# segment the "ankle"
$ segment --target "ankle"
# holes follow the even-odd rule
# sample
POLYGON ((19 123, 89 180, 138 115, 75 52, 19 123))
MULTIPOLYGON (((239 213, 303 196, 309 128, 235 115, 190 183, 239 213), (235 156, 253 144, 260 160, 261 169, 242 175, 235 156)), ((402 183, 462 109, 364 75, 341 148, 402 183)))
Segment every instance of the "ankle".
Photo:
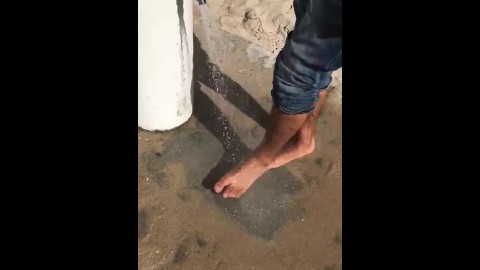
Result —
POLYGON ((270 158, 258 155, 255 155, 251 157, 251 161, 254 166, 259 167, 263 169, 269 169, 273 163, 273 159, 270 159, 270 158))
POLYGON ((312 137, 312 140, 308 143, 304 145, 302 150, 303 150, 305 155, 308 155, 314 152, 315 148, 315 141, 312 137))

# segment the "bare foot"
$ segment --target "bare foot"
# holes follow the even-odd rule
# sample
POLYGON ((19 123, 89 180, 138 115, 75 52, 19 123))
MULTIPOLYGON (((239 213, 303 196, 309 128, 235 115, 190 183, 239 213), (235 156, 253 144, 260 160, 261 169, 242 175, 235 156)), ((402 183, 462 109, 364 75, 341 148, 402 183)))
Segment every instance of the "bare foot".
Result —
POLYGON ((247 191, 250 186, 264 173, 270 168, 258 161, 256 157, 250 157, 245 163, 229 172, 219 181, 215 184, 214 189, 216 193, 221 193, 223 190, 223 198, 238 198, 247 191))
MULTIPOLYGON (((315 109, 308 115, 303 125, 298 128, 296 136, 289 145, 286 140, 280 144, 284 150, 279 149, 274 152, 281 151, 278 155, 267 163, 258 161, 259 154, 251 157, 244 163, 240 166, 235 168, 229 172, 215 184, 214 189, 217 194, 223 192, 223 198, 238 198, 245 193, 252 184, 263 174, 270 169, 279 167, 291 161, 312 153, 315 147, 314 132, 316 121, 328 94, 325 91, 320 93, 315 109)), ((283 131, 276 131, 278 135, 289 130, 284 127, 283 131)), ((290 140, 293 134, 290 134, 290 140)), ((257 150, 262 147, 260 146, 257 150)), ((288 120, 292 121, 293 119, 288 120)))

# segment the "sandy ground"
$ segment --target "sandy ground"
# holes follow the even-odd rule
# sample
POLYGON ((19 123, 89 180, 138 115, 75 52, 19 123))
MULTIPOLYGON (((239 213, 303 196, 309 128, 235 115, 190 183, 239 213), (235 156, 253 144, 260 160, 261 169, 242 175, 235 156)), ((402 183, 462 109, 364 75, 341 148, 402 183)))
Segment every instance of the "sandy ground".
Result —
MULTIPOLYGON (((208 0, 207 2, 210 13, 209 15, 217 26, 222 30, 244 38, 250 42, 249 46, 247 50, 250 59, 257 57, 265 57, 264 66, 269 68, 273 66, 276 56, 283 47, 287 34, 294 29, 296 19, 293 6, 293 0, 208 0)), ((341 78, 341 72, 336 72, 335 77, 341 78)), ((194 3, 198 6, 197 2, 194 3)))
POLYGON ((194 20, 195 43, 194 64, 194 114, 189 121, 177 129, 164 133, 138 132, 138 267, 142 270, 179 269, 273 269, 277 270, 312 269, 342 269, 342 193, 341 160, 342 145, 341 82, 337 80, 318 122, 316 133, 317 148, 312 155, 270 172, 260 178, 242 198, 237 200, 226 200, 208 190, 227 170, 236 164, 260 142, 265 131, 272 102, 269 94, 273 70, 265 67, 262 61, 251 62, 247 52, 252 42, 224 32, 221 36, 223 46, 213 46, 216 50, 212 52, 212 41, 208 42, 196 6, 194 20), (216 75, 213 80, 210 74, 212 69, 216 75))
POLYGON ((295 22, 295 17, 292 4, 294 0, 210 0, 206 2, 222 30, 238 35, 267 49, 274 53, 279 51, 283 46, 283 42, 287 36, 288 32, 292 30, 295 22))

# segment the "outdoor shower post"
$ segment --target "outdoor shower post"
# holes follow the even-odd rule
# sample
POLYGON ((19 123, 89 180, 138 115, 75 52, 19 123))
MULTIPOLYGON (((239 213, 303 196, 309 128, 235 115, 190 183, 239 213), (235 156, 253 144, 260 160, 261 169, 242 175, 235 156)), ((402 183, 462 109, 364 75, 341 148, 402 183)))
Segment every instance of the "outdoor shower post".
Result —
POLYGON ((148 131, 163 130, 169 130, 177 127, 186 122, 192 114, 192 82, 193 60, 193 23, 192 0, 139 0, 138 5, 138 126, 148 131))

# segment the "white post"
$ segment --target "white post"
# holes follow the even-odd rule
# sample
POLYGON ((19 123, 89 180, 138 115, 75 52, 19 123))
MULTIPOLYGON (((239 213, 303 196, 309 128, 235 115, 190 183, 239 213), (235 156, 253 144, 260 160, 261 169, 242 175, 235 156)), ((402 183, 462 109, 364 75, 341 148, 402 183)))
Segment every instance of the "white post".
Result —
POLYGON ((138 126, 148 131, 161 130, 169 130, 179 126, 188 120, 192 113, 192 81, 193 59, 193 23, 192 0, 139 0, 138 5, 138 126))

